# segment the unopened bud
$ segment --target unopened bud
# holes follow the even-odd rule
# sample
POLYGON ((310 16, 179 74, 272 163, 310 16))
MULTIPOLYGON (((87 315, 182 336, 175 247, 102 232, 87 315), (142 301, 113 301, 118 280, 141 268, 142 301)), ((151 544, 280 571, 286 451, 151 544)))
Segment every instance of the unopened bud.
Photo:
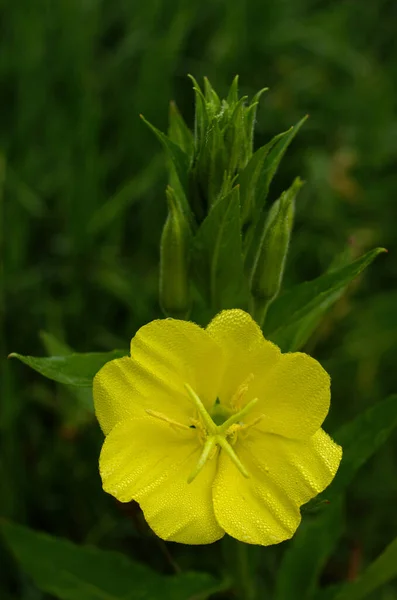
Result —
POLYGON ((173 189, 168 187, 166 191, 168 206, 168 216, 163 229, 160 246, 160 285, 159 294, 161 307, 166 316, 182 319, 186 319, 190 313, 191 303, 189 276, 189 252, 190 230, 187 218, 184 214, 179 201, 173 189))
POLYGON ((253 266, 251 281, 251 290, 253 301, 253 313, 257 322, 262 326, 269 305, 277 296, 280 291, 293 223, 296 196, 303 183, 298 177, 289 189, 283 193, 270 209, 265 225, 253 266))

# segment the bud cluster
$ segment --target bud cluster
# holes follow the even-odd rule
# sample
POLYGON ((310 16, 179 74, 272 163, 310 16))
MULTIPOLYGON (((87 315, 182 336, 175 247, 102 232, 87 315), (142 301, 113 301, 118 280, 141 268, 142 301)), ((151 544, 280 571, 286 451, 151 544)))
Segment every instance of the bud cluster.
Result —
POLYGON ((270 185, 285 151, 305 119, 287 131, 276 136, 265 145, 253 152, 253 138, 257 106, 264 89, 258 92, 250 103, 247 96, 238 98, 238 77, 234 79, 226 99, 221 99, 205 77, 203 90, 192 76, 196 102, 194 132, 189 129, 174 103, 170 107, 170 122, 168 136, 146 122, 162 143, 169 157, 168 215, 162 235, 160 251, 160 303, 165 315, 187 319, 192 309, 192 285, 197 290, 196 296, 209 313, 232 307, 249 308, 255 319, 262 325, 268 307, 280 291, 293 220, 295 198, 302 184, 298 178, 266 212, 266 201, 270 185))

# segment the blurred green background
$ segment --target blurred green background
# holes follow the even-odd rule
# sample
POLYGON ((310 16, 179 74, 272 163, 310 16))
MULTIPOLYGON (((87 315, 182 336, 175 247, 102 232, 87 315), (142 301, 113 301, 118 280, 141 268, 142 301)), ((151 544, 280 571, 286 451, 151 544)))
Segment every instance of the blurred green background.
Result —
MULTIPOLYGON (((140 3, 129 0, 3 0, 0 5, 2 34, 0 40, 1 109, 0 113, 1 253, 0 311, 1 319, 1 515, 71 540, 125 551, 167 573, 175 559, 181 567, 211 568, 215 550, 163 544, 149 534, 135 506, 123 506, 102 492, 96 464, 103 436, 86 407, 91 400, 42 378, 19 363, 4 359, 11 350, 38 356, 46 351, 38 332, 49 332, 78 351, 124 348, 138 327, 160 314, 157 298, 158 245, 165 212, 166 162, 155 138, 138 117, 140 112, 163 131, 167 126, 169 100, 174 99, 191 126, 193 117, 193 94, 187 72, 200 80, 206 74, 218 92, 223 95, 237 72, 240 76, 241 93, 251 95, 264 86, 269 86, 258 111, 256 147, 309 113, 311 117, 287 153, 271 191, 272 199, 299 173, 307 182, 298 200, 296 224, 285 285, 317 277, 346 246, 355 257, 376 245, 388 248, 334 308, 306 348, 328 368, 333 380, 333 406, 326 425, 329 432, 396 389, 397 311, 396 262, 397 182, 397 47, 395 43, 397 4, 391 0, 362 1, 300 0, 146 0, 140 3)), ((397 533, 396 436, 363 469, 349 490, 345 534, 325 572, 326 583, 342 581, 372 560, 397 533)), ((31 600, 45 598, 18 570, 4 548, 0 548, 0 598, 31 600)), ((397 599, 392 586, 374 596, 382 600, 397 599)), ((265 569, 275 570, 282 546, 269 559, 265 569)))

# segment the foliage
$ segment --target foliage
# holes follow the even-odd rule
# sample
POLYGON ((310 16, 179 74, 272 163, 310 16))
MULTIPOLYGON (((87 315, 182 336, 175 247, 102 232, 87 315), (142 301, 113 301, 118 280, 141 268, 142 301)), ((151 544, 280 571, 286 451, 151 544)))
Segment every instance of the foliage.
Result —
MULTIPOLYGON (((289 348, 302 348, 316 356, 332 375, 333 406, 327 426, 336 433, 346 422, 358 423, 365 408, 375 411, 364 423, 379 423, 378 433, 356 431, 353 436, 366 447, 373 438, 377 452, 354 479, 342 480, 344 501, 308 507, 301 532, 292 542, 250 560, 248 568, 258 572, 264 597, 272 597, 275 572, 286 567, 289 555, 308 539, 322 540, 318 553, 313 545, 300 555, 316 562, 306 590, 317 600, 353 598, 397 599, 391 580, 394 576, 396 517, 393 506, 397 488, 393 450, 395 364, 397 332, 395 279, 396 271, 394 138, 396 129, 395 6, 390 0, 359 4, 307 0, 276 2, 254 0, 183 2, 148 0, 143 3, 64 0, 57 2, 29 0, 3 4, 1 145, 0 286, 2 399, 0 409, 1 446, 2 514, 33 529, 132 555, 131 559, 164 576, 176 570, 208 572, 221 582, 220 547, 185 548, 163 545, 148 532, 135 505, 123 509, 102 493, 95 465, 102 437, 90 413, 90 389, 55 385, 5 357, 16 348, 24 356, 44 353, 36 331, 47 330, 59 345, 56 352, 46 344, 44 351, 64 357, 65 343, 79 353, 125 348, 138 327, 161 313, 157 297, 159 240, 166 213, 164 160, 154 138, 139 118, 139 113, 164 132, 168 124, 168 99, 174 98, 189 127, 193 127, 193 94, 185 74, 192 71, 199 82, 205 74, 224 97, 237 71, 242 92, 250 97, 265 84, 270 88, 258 105, 255 148, 261 148, 307 113, 311 115, 289 147, 269 190, 269 206, 299 173, 306 183, 297 200, 294 230, 281 294, 269 309, 265 331, 289 348), (294 321, 283 305, 289 295, 298 303, 312 286, 335 279, 337 272, 347 276, 323 291, 322 302, 305 301, 311 312, 294 321), (346 289, 350 271, 375 256, 368 253, 378 246, 389 249, 346 289), (293 323, 284 342, 277 332, 280 315, 287 314, 293 323), (361 578, 345 587, 360 572, 361 578)), ((5 545, 0 548, 0 593, 2 598, 48 598, 49 586, 34 582, 19 569, 5 545)), ((189 135, 175 116, 173 139, 190 155, 189 135)), ((347 462, 357 468, 372 456, 371 450, 347 462)), ((12 525, 6 542, 12 547, 12 525)))

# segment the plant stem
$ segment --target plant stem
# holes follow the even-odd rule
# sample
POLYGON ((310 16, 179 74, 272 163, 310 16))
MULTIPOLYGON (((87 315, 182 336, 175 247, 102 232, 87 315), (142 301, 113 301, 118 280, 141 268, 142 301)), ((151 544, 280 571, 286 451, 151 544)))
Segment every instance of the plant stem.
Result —
POLYGON ((253 561, 250 560, 249 555, 250 546, 231 537, 224 537, 224 553, 227 571, 231 578, 233 583, 233 587, 239 600, 256 600, 257 597, 253 566, 253 561))

